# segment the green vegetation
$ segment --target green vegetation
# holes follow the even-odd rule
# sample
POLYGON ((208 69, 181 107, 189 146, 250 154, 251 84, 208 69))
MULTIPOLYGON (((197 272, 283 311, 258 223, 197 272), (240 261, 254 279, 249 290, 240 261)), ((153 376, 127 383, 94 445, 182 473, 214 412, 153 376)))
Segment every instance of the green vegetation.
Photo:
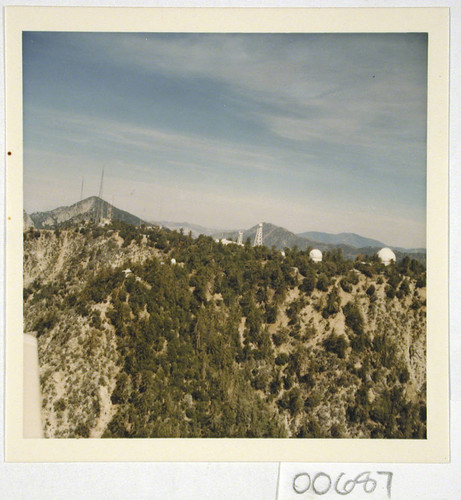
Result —
POLYGON ((24 309, 25 329, 38 331, 47 436, 59 437, 244 437, 348 437, 425 438, 425 266, 407 258, 386 268, 374 258, 354 262, 343 259, 340 251, 326 252, 322 263, 312 264, 306 251, 287 249, 285 258, 276 249, 220 244, 203 235, 196 239, 175 231, 133 226, 120 222, 102 228, 89 224, 55 231, 33 230, 24 233, 24 309), (415 352, 413 366, 407 365, 406 357, 410 345, 415 352), (48 261, 37 265, 45 248, 48 261))

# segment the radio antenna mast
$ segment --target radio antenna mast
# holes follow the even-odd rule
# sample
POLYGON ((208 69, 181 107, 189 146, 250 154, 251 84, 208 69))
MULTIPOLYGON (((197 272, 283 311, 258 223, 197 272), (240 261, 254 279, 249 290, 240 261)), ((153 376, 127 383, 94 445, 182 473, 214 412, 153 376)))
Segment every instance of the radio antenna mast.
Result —
POLYGON ((84 181, 84 176, 82 176, 81 191, 80 201, 82 201, 83 197, 84 181))
POLYGON ((100 184, 99 193, 99 198, 102 198, 103 193, 103 189, 104 173, 104 168, 103 166, 102 172, 100 184))

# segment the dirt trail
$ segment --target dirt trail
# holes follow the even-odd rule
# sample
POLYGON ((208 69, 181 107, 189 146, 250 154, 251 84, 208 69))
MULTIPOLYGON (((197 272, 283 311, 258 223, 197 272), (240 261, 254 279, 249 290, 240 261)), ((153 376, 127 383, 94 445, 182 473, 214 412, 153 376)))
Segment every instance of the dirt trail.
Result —
POLYGON ((113 390, 111 388, 109 393, 108 387, 102 386, 99 389, 100 413, 96 426, 91 430, 90 437, 93 438, 97 438, 101 437, 112 418, 115 412, 115 408, 112 404, 110 394, 113 390))
POLYGON ((52 273, 50 274, 49 279, 52 280, 63 268, 66 254, 69 246, 68 237, 68 233, 69 232, 65 231, 63 241, 60 249, 58 255, 57 260, 52 273))

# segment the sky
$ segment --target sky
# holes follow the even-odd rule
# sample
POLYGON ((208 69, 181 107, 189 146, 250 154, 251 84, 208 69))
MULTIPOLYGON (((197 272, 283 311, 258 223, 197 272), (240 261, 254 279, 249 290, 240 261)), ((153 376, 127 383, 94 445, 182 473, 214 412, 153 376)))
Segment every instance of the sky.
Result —
POLYGON ((24 208, 29 214, 79 202, 84 178, 83 198, 98 194, 102 168, 104 172, 103 199, 148 221, 182 221, 223 229, 247 229, 264 220, 298 233, 303 231, 352 232, 400 247, 426 247, 426 148, 427 38, 425 34, 164 34, 25 32, 23 36, 24 152, 24 208))

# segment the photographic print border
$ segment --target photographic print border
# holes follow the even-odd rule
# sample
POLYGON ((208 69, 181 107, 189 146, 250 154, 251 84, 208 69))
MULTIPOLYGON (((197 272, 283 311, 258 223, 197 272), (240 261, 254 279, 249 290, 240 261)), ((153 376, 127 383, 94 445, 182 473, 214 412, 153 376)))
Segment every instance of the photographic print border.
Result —
POLYGON ((230 461, 403 462, 447 462, 449 458, 448 385, 448 22, 448 8, 350 8, 346 9, 250 8, 147 8, 7 7, 5 11, 6 139, 6 374, 5 456, 7 461, 22 462, 103 461, 230 461), (203 32, 316 33, 427 32, 429 36, 428 59, 427 244, 427 440, 348 439, 43 439, 22 438, 23 349, 22 344, 22 231, 23 227, 22 160, 22 31, 56 31, 203 32))

